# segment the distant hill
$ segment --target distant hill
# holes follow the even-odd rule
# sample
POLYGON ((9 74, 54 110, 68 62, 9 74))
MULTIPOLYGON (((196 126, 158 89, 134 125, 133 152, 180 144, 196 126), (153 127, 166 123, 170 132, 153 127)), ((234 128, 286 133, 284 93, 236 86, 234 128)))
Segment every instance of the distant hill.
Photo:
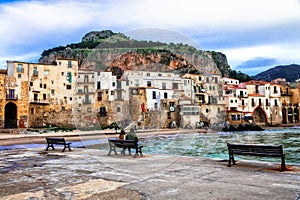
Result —
POLYGON ((268 81, 268 82, 277 78, 286 78, 286 81, 289 82, 293 82, 298 79, 300 78, 300 65, 296 64, 291 64, 289 65, 285 65, 277 66, 266 71, 260 73, 252 77, 256 80, 261 80, 268 81))

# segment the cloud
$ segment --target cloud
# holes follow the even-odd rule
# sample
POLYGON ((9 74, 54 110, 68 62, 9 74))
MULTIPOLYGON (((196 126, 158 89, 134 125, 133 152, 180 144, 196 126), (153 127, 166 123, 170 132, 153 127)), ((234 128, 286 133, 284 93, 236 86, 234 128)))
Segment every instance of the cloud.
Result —
MULTIPOLYGON (((242 1, 230 0, 223 1, 215 0, 206 1, 202 0, 133 0, 129 1, 107 0, 99 0, 95 1, 89 0, 59 0, 31 1, 14 1, 0 4, 0 58, 8 57, 13 59, 18 58, 24 61, 29 58, 25 55, 41 52, 46 49, 79 41, 84 34, 92 30, 112 29, 117 32, 126 32, 133 29, 156 28, 174 30, 194 39, 202 47, 209 50, 219 50, 225 53, 234 66, 256 57, 264 57, 277 58, 283 52, 278 43, 279 39, 286 49, 292 49, 299 53, 299 49, 292 44, 299 42, 300 26, 300 2, 296 0, 275 1, 271 0, 246 0, 242 1), (255 51, 262 49, 259 54, 255 51), (275 54, 271 53, 275 48, 275 54), (287 48, 287 44, 292 46, 287 48)), ((294 58, 300 60, 298 55, 294 58)), ((296 53, 289 51, 292 55, 296 53)))
POLYGON ((248 60, 235 67, 235 70, 240 71, 242 71, 250 75, 254 75, 259 73, 263 71, 267 68, 271 67, 275 67, 275 65, 279 63, 275 58, 257 57, 254 58, 249 60, 248 60))

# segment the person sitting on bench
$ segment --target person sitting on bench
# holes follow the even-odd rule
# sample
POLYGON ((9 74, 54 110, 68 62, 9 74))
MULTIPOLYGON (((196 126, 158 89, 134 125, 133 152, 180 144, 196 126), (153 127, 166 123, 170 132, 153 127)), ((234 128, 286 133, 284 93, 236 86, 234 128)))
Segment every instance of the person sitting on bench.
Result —
POLYGON ((119 136, 119 140, 125 140, 126 138, 126 134, 124 130, 121 130, 121 132, 119 136))

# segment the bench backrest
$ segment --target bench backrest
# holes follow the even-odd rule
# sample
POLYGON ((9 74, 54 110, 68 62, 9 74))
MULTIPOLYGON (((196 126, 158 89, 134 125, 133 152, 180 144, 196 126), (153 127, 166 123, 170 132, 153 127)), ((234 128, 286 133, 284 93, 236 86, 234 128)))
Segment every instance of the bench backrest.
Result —
POLYGON ((283 149, 282 145, 265 145, 247 144, 229 144, 228 142, 227 146, 229 151, 235 154, 237 154, 244 155, 242 154, 248 155, 250 154, 259 156, 259 155, 278 156, 283 156, 283 149))
POLYGON ((121 148, 128 147, 133 148, 137 148, 138 145, 136 141, 132 140, 122 140, 112 139, 108 139, 109 142, 116 146, 121 148))
POLYGON ((47 142, 47 143, 52 144, 65 144, 66 143, 64 138, 46 138, 47 142))

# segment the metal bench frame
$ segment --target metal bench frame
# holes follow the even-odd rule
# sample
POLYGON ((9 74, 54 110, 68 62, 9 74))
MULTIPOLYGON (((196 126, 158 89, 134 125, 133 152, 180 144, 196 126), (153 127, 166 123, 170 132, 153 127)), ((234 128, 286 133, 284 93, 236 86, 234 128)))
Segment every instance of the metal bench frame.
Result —
POLYGON ((125 155, 125 150, 128 149, 129 153, 130 156, 131 154, 131 148, 132 148, 136 150, 135 155, 135 157, 139 155, 140 153, 140 156, 143 156, 142 150, 143 146, 139 146, 137 141, 133 140, 124 140, 112 139, 108 139, 109 144, 110 148, 108 155, 110 155, 112 151, 114 151, 116 156, 117 154, 116 148, 122 148, 121 154, 124 155, 125 155))
POLYGON ((68 143, 67 144, 64 138, 51 138, 47 137, 46 140, 48 145, 47 146, 46 150, 47 152, 49 147, 50 147, 54 150, 55 150, 54 145, 54 144, 59 145, 64 145, 64 147, 62 151, 63 153, 67 147, 69 150, 70 151, 71 151, 70 144, 71 144, 70 142, 68 143))
POLYGON ((239 155, 259 156, 272 157, 280 157, 281 159, 281 171, 283 171, 286 169, 285 162, 285 154, 283 153, 283 149, 282 145, 268 145, 248 144, 233 144, 227 143, 228 150, 229 154, 229 160, 228 165, 230 168, 232 162, 234 166, 235 164, 234 154, 239 155))

